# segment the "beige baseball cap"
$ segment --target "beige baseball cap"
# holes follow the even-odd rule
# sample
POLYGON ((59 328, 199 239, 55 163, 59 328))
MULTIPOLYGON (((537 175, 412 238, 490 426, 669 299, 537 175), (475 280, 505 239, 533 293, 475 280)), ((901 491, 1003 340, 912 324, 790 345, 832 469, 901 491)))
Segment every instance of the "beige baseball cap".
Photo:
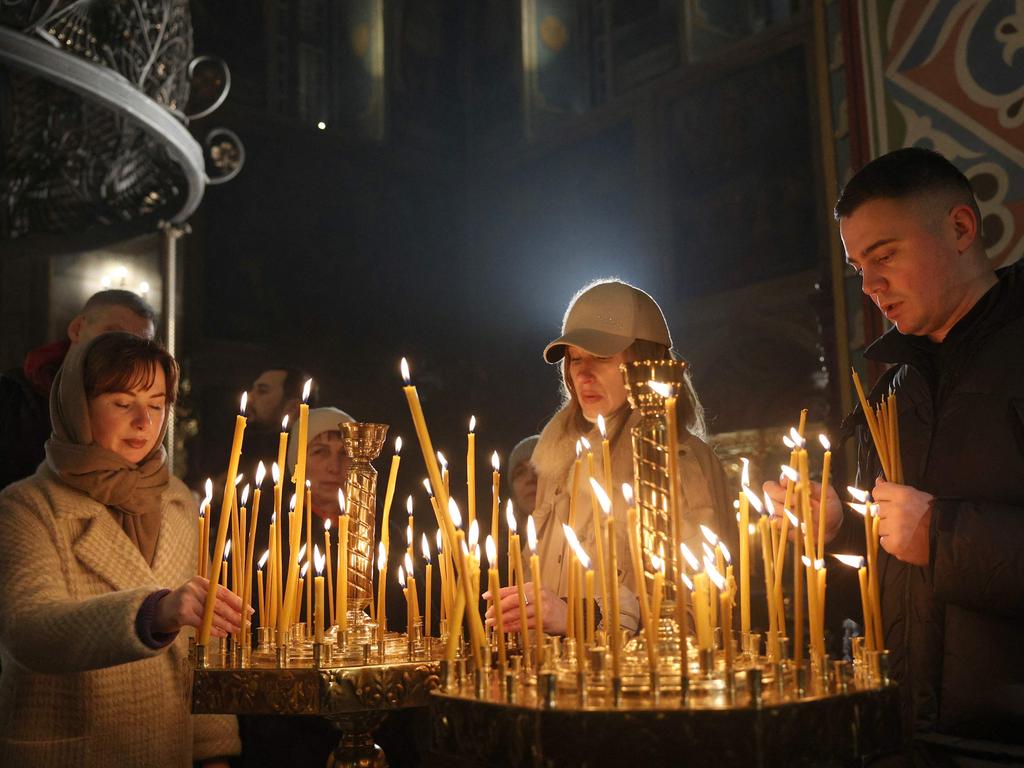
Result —
MULTIPOLYGON (((318 407, 309 410, 307 438, 307 446, 318 435, 324 432, 340 430, 340 423, 355 423, 355 419, 347 413, 337 408, 331 407, 318 407)), ((286 461, 290 477, 297 461, 298 447, 298 420, 296 419, 290 430, 286 461)))
POLYGON ((563 320, 562 335, 547 345, 544 351, 545 361, 555 363, 564 358, 566 345, 576 346, 595 356, 609 357, 625 350, 636 340, 647 340, 671 347, 672 343, 668 327, 661 309, 652 297, 642 290, 621 281, 611 280, 592 284, 577 295, 570 304, 563 320))

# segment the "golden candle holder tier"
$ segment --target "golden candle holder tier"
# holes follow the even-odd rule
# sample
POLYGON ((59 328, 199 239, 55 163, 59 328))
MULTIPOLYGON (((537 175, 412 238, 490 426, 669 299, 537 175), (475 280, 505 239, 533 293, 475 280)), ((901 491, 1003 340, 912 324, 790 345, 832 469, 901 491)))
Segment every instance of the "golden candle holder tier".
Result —
POLYGON ((341 423, 339 427, 342 433, 345 454, 352 458, 345 489, 349 524, 348 541, 348 599, 350 608, 361 610, 370 604, 373 594, 373 553, 376 519, 377 472, 371 463, 379 455, 388 431, 388 425, 369 423, 341 423))

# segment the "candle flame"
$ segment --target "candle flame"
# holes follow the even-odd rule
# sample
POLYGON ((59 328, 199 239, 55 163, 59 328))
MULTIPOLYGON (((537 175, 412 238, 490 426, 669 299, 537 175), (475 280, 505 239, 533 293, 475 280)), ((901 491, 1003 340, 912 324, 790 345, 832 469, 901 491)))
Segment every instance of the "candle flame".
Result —
POLYGON ((407 525, 406 533, 407 547, 412 547, 413 532, 413 528, 411 524, 407 525))
POLYGON ((237 487, 239 484, 244 478, 244 473, 240 473, 235 477, 234 481, 234 485, 237 487))
POLYGON ((598 429, 602 439, 607 438, 605 420, 603 415, 599 414, 597 420, 598 429))
POLYGON ((433 496, 432 488, 428 478, 424 478, 422 482, 424 488, 428 496, 434 497, 433 496))
POLYGON ((347 515, 347 504, 344 489, 340 488, 338 490, 338 503, 340 512, 338 513, 341 515, 347 515))
POLYGON ((585 450, 590 451, 591 449, 591 444, 585 436, 580 436, 579 440, 585 450))
POLYGON ((297 555, 296 560, 301 562, 304 557, 306 552, 306 545, 304 542, 300 548, 297 555))
POLYGON ((330 531, 332 526, 331 523, 331 519, 327 517, 324 521, 324 528, 325 532, 329 532, 330 531))
POLYGON ((593 492, 601 508, 606 515, 610 513, 611 509, 611 501, 603 488, 595 478, 591 477, 590 482, 593 492))
POLYGON ((575 445, 576 459, 579 460, 581 455, 582 447, 581 442, 578 438, 575 445))
POLYGON ((476 519, 473 519, 469 525, 467 536, 468 547, 473 550, 479 542, 479 525, 476 519))
POLYGON ((754 536, 757 532, 757 526, 752 523, 748 523, 748 534, 752 536, 753 534, 754 536))
POLYGON ((867 502, 870 497, 869 493, 853 486, 847 486, 847 492, 858 501, 862 503, 867 502))
POLYGON ((297 497, 294 492, 291 496, 289 503, 289 511, 292 512, 295 510, 297 497))
POLYGON ((230 553, 231 547, 231 543, 232 543, 230 538, 226 539, 225 547, 223 553, 223 560, 227 560, 230 553))
POLYGON ((517 522, 514 513, 512 501, 509 499, 506 504, 506 519, 510 533, 514 535, 517 531, 517 522))
POLYGON ((764 499, 766 511, 770 518, 775 516, 775 507, 774 502, 766 492, 764 495, 764 499))
POLYGON ((457 504, 454 499, 449 498, 448 509, 449 516, 455 528, 460 528, 462 523, 461 513, 457 504))
POLYGON ((300 575, 303 579, 306 575, 309 567, 309 561, 307 560, 302 566, 300 573, 300 575))
POLYGON ((498 454, 496 451, 493 451, 491 459, 491 464, 494 471, 498 472, 500 468, 500 462, 498 454))
POLYGON ((577 559, 584 569, 589 569, 591 561, 589 556, 583 548, 572 528, 565 524, 562 525, 565 536, 577 559))
POLYGON ((825 560, 821 559, 817 559, 819 560, 815 560, 814 565, 815 570, 818 571, 825 569, 825 560))
POLYGON ((274 485, 280 484, 281 480, 281 472, 277 462, 273 462, 271 466, 271 472, 272 478, 274 485))
POLYGON ((288 432, 289 415, 286 414, 283 418, 281 424, 281 432, 288 432))
POLYGON ((705 570, 717 589, 720 591, 725 591, 726 585, 726 580, 718 570, 712 562, 705 561, 705 570))
POLYGON ((443 453, 439 449, 436 453, 437 459, 441 466, 442 470, 446 470, 448 466, 448 463, 443 453))
POLYGON ((794 442, 785 434, 782 439, 784 446, 792 451, 796 448, 794 442))
POLYGON ((250 489, 250 485, 247 483, 243 488, 240 497, 240 506, 245 507, 247 503, 250 489))
POLYGON ((262 460, 259 461, 255 475, 255 483, 256 487, 261 487, 266 475, 266 468, 262 460))
POLYGON ((647 382, 648 387, 658 395, 663 398, 669 398, 672 393, 672 388, 666 383, 665 383, 652 380, 647 382))
POLYGON ((699 527, 705 539, 713 546, 718 544, 719 537, 709 528, 702 524, 699 527))
POLYGON ((847 505, 862 516, 867 516, 868 512, 868 505, 859 503, 851 502, 847 502, 847 505))
POLYGON ((688 590, 693 591, 693 583, 689 577, 685 574, 681 574, 680 577, 683 583, 688 590))
POLYGON ((407 515, 412 516, 413 514, 413 498, 410 494, 407 498, 406 507, 407 511, 407 515))
POLYGON ((825 434, 819 434, 819 441, 826 452, 831 450, 830 442, 825 434))
POLYGON ((439 527, 435 532, 436 549, 439 554, 439 556, 442 551, 443 537, 439 527))
POLYGON ((406 358, 402 357, 400 364, 401 375, 405 384, 408 385, 410 382, 410 372, 408 363, 406 358))
POLYGON ((741 486, 749 486, 750 482, 749 471, 749 459, 744 457, 740 459, 742 464, 741 477, 741 486))
POLYGON ((397 436, 395 440, 395 447, 394 452, 396 455, 401 453, 403 442, 401 436, 397 436))
POLYGON ((799 479, 799 475, 797 471, 793 468, 788 465, 781 465, 781 472, 784 477, 789 480, 796 483, 799 479))
POLYGON ((406 584, 405 573, 403 566, 399 564, 398 571, 398 581, 401 587, 405 588, 406 584))
POLYGON ((699 570, 700 565, 696 557, 686 544, 681 542, 680 547, 681 553, 684 559, 691 569, 695 571, 699 570))
POLYGON ((806 441, 799 433, 795 427, 791 427, 789 432, 790 438, 794 444, 794 446, 802 449, 804 446, 806 441))
POLYGON ((845 565, 858 569, 864 567, 865 561, 863 557, 851 555, 834 554, 833 557, 845 565))
POLYGON ((258 569, 262 569, 265 565, 269 557, 269 549, 266 549, 259 559, 257 565, 258 569))
POLYGON ((807 567, 811 567, 812 564, 810 559, 805 555, 803 555, 802 557, 801 555, 801 560, 804 566, 807 567))
POLYGON ((759 514, 763 512, 763 506, 761 500, 756 493, 755 493, 748 487, 744 487, 742 490, 749 503, 759 514))
POLYGON ((242 416, 245 416, 246 412, 247 404, 247 392, 243 392, 241 396, 240 403, 240 411, 239 411, 242 416))
POLYGON ((477 422, 475 415, 471 415, 469 422, 469 433, 473 433, 475 430, 477 422))
POLYGON ((312 378, 306 380, 303 387, 302 396, 302 402, 306 403, 308 400, 313 382, 312 378))
POLYGON ((404 560, 406 572, 412 579, 414 576, 413 564, 411 555, 407 551, 404 556, 404 560))
POLYGON ((718 545, 722 553, 726 565, 731 565, 732 563, 731 554, 724 541, 720 541, 718 545))
POLYGON ((379 573, 383 574, 387 563, 387 552, 383 542, 379 542, 378 551, 377 565, 379 573))
POLYGON ((321 576, 326 562, 326 555, 320 551, 317 545, 314 545, 314 554, 313 561, 317 576, 321 576))
POLYGON ((536 528, 532 514, 528 516, 527 528, 528 544, 532 553, 536 553, 537 537, 536 528))
POLYGON ((468 557, 470 553, 465 541, 464 539, 461 543, 462 551, 464 555, 468 557))
POLYGON ((429 563, 431 560, 431 558, 428 540, 424 532, 421 536, 421 551, 424 559, 429 563))
POLYGON ((702 542, 702 547, 704 552, 705 558, 711 558, 713 561, 715 557, 714 549, 706 542, 702 542))
POLYGON ((306 479, 305 483, 305 487, 307 490, 311 490, 311 481, 310 479, 306 479))
POLYGON ((213 495, 213 486, 211 478, 207 478, 204 485, 205 493, 204 499, 202 505, 208 508, 212 501, 213 495))
POLYGON ((800 527, 800 523, 796 515, 792 513, 789 509, 784 508, 784 512, 789 522, 792 527, 796 528, 800 527))
POLYGON ((493 537, 488 535, 485 541, 485 550, 489 568, 497 566, 497 549, 493 537))

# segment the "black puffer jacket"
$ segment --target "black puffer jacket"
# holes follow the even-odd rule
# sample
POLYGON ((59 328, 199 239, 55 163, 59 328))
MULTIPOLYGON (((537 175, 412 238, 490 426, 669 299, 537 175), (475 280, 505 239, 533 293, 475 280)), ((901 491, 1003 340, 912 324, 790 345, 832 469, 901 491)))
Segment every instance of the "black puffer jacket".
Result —
MULTIPOLYGON (((905 483, 935 496, 930 534, 930 565, 913 567, 880 550, 883 619, 893 674, 903 687, 906 722, 915 737, 916 756, 944 764, 948 754, 963 751, 1024 761, 1024 439, 1024 267, 1022 263, 1000 271, 1000 280, 939 345, 891 330, 870 347, 866 356, 894 365, 875 386, 870 398, 875 402, 892 386, 897 394, 905 483)), ((881 470, 859 409, 853 416, 859 441, 859 484, 870 489, 881 470)), ((843 532, 863 529, 859 522, 848 520, 843 532)))

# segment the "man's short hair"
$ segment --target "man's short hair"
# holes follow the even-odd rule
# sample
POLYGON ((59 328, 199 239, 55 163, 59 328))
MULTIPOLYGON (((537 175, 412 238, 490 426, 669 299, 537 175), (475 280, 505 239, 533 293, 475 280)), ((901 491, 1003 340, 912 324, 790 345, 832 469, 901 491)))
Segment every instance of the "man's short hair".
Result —
POLYGON ((313 378, 313 383, 307 403, 311 408, 317 407, 319 398, 318 385, 315 379, 306 370, 288 366, 275 366, 267 369, 284 371, 286 375, 283 384, 283 400, 297 399, 301 400, 303 388, 307 380, 313 378))
POLYGON ((951 193, 964 204, 971 206, 980 226, 981 214, 968 179, 959 169, 939 153, 923 148, 911 147, 893 151, 871 161, 853 176, 843 189, 835 206, 834 215, 836 220, 850 216, 863 204, 876 199, 908 199, 938 192, 951 193))
POLYGON ((93 294, 86 302, 82 310, 82 314, 98 308, 113 306, 120 306, 128 309, 138 316, 151 322, 156 326, 156 314, 152 307, 139 295, 130 291, 121 289, 108 289, 93 294))

